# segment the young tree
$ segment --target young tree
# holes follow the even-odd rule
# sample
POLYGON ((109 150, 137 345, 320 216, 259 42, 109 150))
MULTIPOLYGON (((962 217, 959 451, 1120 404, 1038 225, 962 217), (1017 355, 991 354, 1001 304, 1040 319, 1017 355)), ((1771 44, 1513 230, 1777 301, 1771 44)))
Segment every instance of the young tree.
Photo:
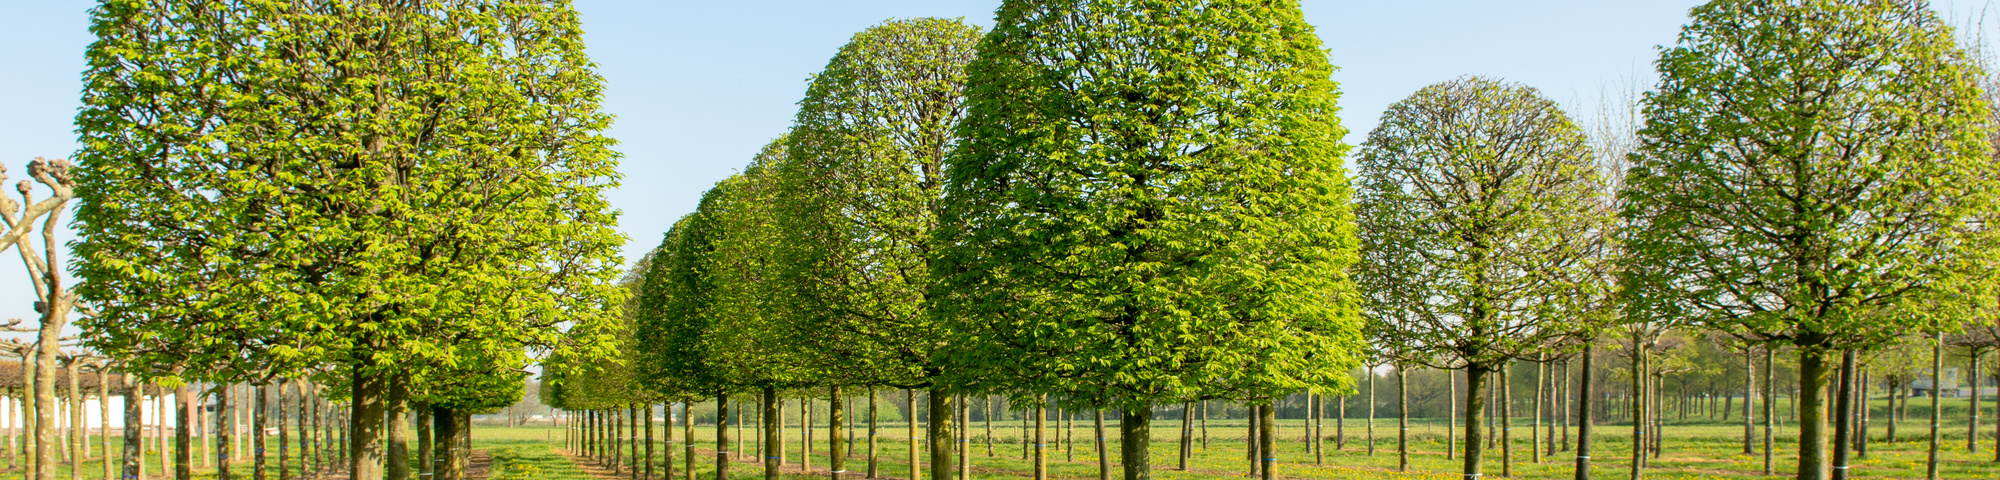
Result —
MULTIPOLYGON (((776 221, 783 241, 773 242, 781 259, 779 288, 797 301, 787 320, 814 334, 798 337, 830 377, 832 406, 839 409, 842 386, 885 386, 928 389, 930 464, 941 473, 951 464, 953 412, 946 404, 952 392, 936 381, 940 368, 930 353, 944 333, 925 295, 934 283, 928 263, 936 251, 932 236, 940 207, 944 157, 957 143, 954 130, 964 114, 964 66, 971 62, 981 29, 953 19, 921 18, 885 22, 856 34, 812 81, 788 138, 788 160, 777 170, 776 221)), ((833 470, 844 469, 837 413, 829 439, 833 470)))
POLYGON ((1361 342, 1353 288, 1345 273, 1355 254, 1331 68, 1316 36, 1293 1, 1140 2, 1125 0, 1053 2, 1005 1, 968 71, 968 116, 960 127, 960 146, 947 158, 932 302, 951 335, 938 343, 951 384, 1011 394, 1017 404, 1034 404, 1044 393, 1070 407, 1122 409, 1122 463, 1127 480, 1150 479, 1149 430, 1153 405, 1219 397, 1261 402, 1309 387, 1328 393, 1346 390, 1361 342))
MULTIPOLYGON (((611 118, 597 110, 602 82, 584 54, 577 12, 568 2, 522 3, 497 1, 395 3, 314 1, 209 9, 145 2, 108 2, 93 10, 93 43, 79 123, 80 137, 78 275, 87 280, 78 291, 102 311, 79 323, 94 347, 152 370, 184 365, 184 377, 232 379, 233 372, 291 373, 308 366, 327 366, 322 376, 349 380, 352 478, 370 480, 382 477, 384 412, 398 410, 407 386, 431 381, 418 366, 452 364, 467 344, 556 348, 572 329, 603 321, 621 293, 612 285, 621 240, 602 192, 615 185, 615 156, 602 132, 611 118), (172 350, 225 358, 177 364, 172 350), (272 368, 236 368, 238 361, 272 368)), ((603 354, 603 342, 576 343, 580 354, 603 354)))
POLYGON ((1609 225, 1599 174, 1582 131, 1550 100, 1531 87, 1479 77, 1464 77, 1426 87, 1389 107, 1361 150, 1356 199, 1364 260, 1357 274, 1371 305, 1400 312, 1404 321, 1382 323, 1410 350, 1432 352, 1444 368, 1461 367, 1467 372, 1463 472, 1472 477, 1482 473, 1484 392, 1489 378, 1509 362, 1537 358, 1579 329, 1583 315, 1569 315, 1568 299, 1585 296, 1597 265, 1598 237, 1609 225))
POLYGON ((1828 475, 1825 388, 1831 369, 1826 356, 1842 350, 1872 348, 1934 322, 1909 318, 1938 304, 1951 304, 1977 272, 1995 231, 1983 227, 2000 191, 1987 143, 1992 127, 1972 69, 1944 23, 1920 1, 1763 1, 1718 0, 1694 9, 1677 45, 1663 50, 1657 65, 1663 75, 1655 91, 1646 95, 1642 148, 1626 181, 1624 218, 1635 228, 1629 237, 1631 276, 1642 285, 1642 307, 1725 331, 1748 332, 1796 347, 1800 365, 1799 478, 1817 480, 1828 475))

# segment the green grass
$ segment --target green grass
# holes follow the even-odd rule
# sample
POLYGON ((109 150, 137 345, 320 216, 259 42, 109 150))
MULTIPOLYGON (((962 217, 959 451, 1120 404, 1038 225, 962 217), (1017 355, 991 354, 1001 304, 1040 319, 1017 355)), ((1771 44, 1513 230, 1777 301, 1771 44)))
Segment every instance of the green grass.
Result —
MULTIPOLYGON (((1413 421, 1410 472, 1398 473, 1394 417, 1376 420, 1376 453, 1367 454, 1365 420, 1347 420, 1345 449, 1334 450, 1335 422, 1324 422, 1328 448, 1322 464, 1304 449, 1303 420, 1280 421, 1279 474, 1284 477, 1341 479, 1408 478, 1456 479, 1461 460, 1446 458, 1445 422, 1439 418, 1413 421)), ((1671 422, 1666 428, 1663 456, 1648 461, 1647 478, 1769 478, 1762 475, 1763 455, 1742 453, 1740 420, 1671 422)), ((1243 420, 1209 420, 1207 448, 1196 445, 1188 472, 1177 471, 1177 419, 1155 422, 1151 454, 1156 479, 1190 479, 1248 475, 1243 420)), ((1929 420, 1911 418, 1900 425, 1901 442, 1883 441, 1885 416, 1871 421, 1869 456, 1853 463, 1854 478, 1924 478, 1929 420)), ((1033 463, 1022 458, 1020 422, 995 422, 993 456, 987 456, 984 422, 972 423, 974 479, 1028 477, 1033 463)), ((1982 427, 1981 452, 1965 451, 1965 424, 1962 418, 1954 425, 1947 423, 1941 472, 1944 478, 2000 478, 2000 463, 1993 463, 1991 422, 1982 427)), ((1631 453, 1630 424, 1595 427, 1593 475, 1597 478, 1626 478, 1631 453)), ((1072 458, 1063 442, 1053 439, 1048 467, 1052 478, 1096 479, 1096 457, 1088 422, 1078 422, 1072 458)), ((1574 452, 1559 452, 1534 464, 1528 451, 1530 440, 1525 420, 1515 419, 1514 478, 1571 478, 1574 452)), ((907 476, 908 443, 902 425, 882 425, 878 456, 882 476, 907 476)), ((504 445, 540 441, 552 448, 563 440, 561 431, 544 427, 512 429, 491 427, 475 429, 476 444, 491 441, 504 445)), ((1781 477, 1794 470, 1795 426, 1786 424, 1775 435, 1776 471, 1781 477)), ((865 471, 865 429, 856 429, 856 451, 847 469, 865 471)), ((795 424, 788 428, 786 455, 791 463, 799 461, 801 432, 795 424)), ((1495 447, 1484 456, 1484 469, 1491 478, 1502 473, 1502 453, 1495 447)), ((761 478, 762 466, 742 463, 733 465, 731 478, 761 478)), ((812 465, 825 468, 825 430, 816 431, 812 465)), ((698 446, 712 449, 714 426, 696 426, 698 446)), ((698 463, 697 478, 713 478, 713 461, 705 457, 698 463)), ((1111 457, 1117 459, 1115 426, 1107 425, 1111 457)), ((756 450, 754 430, 747 429, 743 449, 756 450)), ((1063 431, 1052 424, 1051 437, 1063 431)), ((676 469, 683 463, 677 448, 676 469)), ((784 478, 813 478, 806 475, 788 475, 784 478)))

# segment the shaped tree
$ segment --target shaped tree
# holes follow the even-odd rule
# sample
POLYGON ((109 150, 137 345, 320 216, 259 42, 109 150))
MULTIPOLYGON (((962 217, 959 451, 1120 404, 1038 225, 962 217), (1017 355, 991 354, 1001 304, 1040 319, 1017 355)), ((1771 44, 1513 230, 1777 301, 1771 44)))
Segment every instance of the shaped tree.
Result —
POLYGON ((1605 194, 1583 132, 1550 100, 1527 86, 1478 77, 1466 77, 1426 87, 1389 107, 1361 150, 1356 202, 1365 262, 1356 270, 1372 315, 1393 320, 1376 323, 1386 337, 1403 344, 1397 350, 1431 352, 1419 358, 1467 370, 1462 472, 1470 478, 1481 474, 1486 381, 1512 361, 1535 359, 1581 327, 1569 299, 1587 295, 1601 243, 1596 240, 1609 225, 1610 211, 1602 207, 1605 194))
POLYGON ((1707 328, 1746 333, 1797 347, 1800 379, 1798 479, 1822 479, 1828 474, 1826 395, 1832 352, 1873 347, 1940 322, 1919 318, 1926 311, 1954 310, 1989 260, 1977 257, 1990 253, 2000 174, 1987 145, 1992 126, 1972 66, 1943 22, 1920 1, 1716 1, 1695 9, 1676 46, 1663 50, 1657 64, 1662 76, 1655 92, 1645 95, 1642 146, 1627 177, 1623 215, 1631 225, 1628 274, 1639 307, 1685 317, 1707 328))
MULTIPOLYGON (((921 18, 886 22, 858 33, 813 80, 788 140, 789 158, 778 172, 778 221, 784 241, 777 243, 785 272, 782 284, 798 302, 792 319, 804 330, 818 333, 800 337, 832 377, 832 407, 841 408, 839 386, 929 387, 930 465, 940 470, 952 465, 950 392, 934 381, 942 370, 931 354, 943 333, 925 295, 935 282, 928 265, 936 250, 933 236, 942 200, 944 156, 957 144, 954 131, 964 114, 964 67, 972 60, 980 29, 952 19, 921 18)), ((836 422, 829 439, 833 453, 842 447, 836 422)), ((842 470, 844 458, 832 455, 833 469, 842 470)))
POLYGON ((960 125, 960 145, 945 162, 945 200, 937 233, 933 310, 950 334, 938 347, 951 382, 978 391, 1008 392, 1022 405, 1048 394, 1079 406, 1120 409, 1125 479, 1148 479, 1151 405, 1209 398, 1263 399, 1307 388, 1346 389, 1362 340, 1347 268, 1355 259, 1355 240, 1335 105, 1337 90, 1324 52, 1295 2, 1008 1, 969 69, 968 116, 960 125))
MULTIPOLYGON (((602 132, 611 118, 597 110, 602 82, 583 53, 578 15, 568 2, 358 2, 310 1, 208 8, 145 2, 106 2, 95 9, 80 130, 78 275, 87 280, 79 292, 101 310, 80 324, 95 347, 150 372, 182 366, 185 378, 228 380, 248 362, 267 374, 286 375, 308 369, 346 380, 352 408, 352 478, 374 480, 382 476, 384 419, 413 385, 482 348, 557 348, 570 330, 602 322, 622 294, 613 284, 621 241, 602 191, 615 185, 615 156, 602 132), (176 365, 177 354, 204 357, 176 365)), ((516 363, 495 369, 520 369, 526 355, 484 356, 516 363)), ((576 344, 578 354, 602 353, 602 345, 576 344)))

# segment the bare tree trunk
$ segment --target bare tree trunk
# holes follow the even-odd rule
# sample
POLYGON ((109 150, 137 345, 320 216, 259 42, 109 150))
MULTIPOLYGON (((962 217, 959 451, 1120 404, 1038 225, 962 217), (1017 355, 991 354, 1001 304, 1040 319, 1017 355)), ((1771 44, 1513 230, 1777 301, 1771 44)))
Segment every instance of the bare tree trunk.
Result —
MULTIPOLYGON (((1409 420, 1409 407, 1407 370, 1404 365, 1397 365, 1398 420, 1399 424, 1398 439, 1399 471, 1408 471, 1409 463, 1409 444, 1408 440, 1409 420)), ((1274 457, 1276 455, 1266 455, 1274 457)))
MULTIPOLYGON (((99 429, 99 451, 104 456, 100 462, 101 478, 107 480, 114 478, 111 459, 110 438, 109 428, 111 424, 109 403, 109 379, 106 366, 100 366, 97 370, 97 380, 100 418, 99 429)), ((258 480, 264 480, 261 476, 258 480)))
POLYGON ((971 452, 970 435, 970 398, 965 395, 956 395, 957 407, 957 415, 954 423, 958 441, 958 446, 956 460, 959 472, 959 479, 968 480, 972 479, 970 461, 971 452))
POLYGON ((346 420, 344 450, 341 455, 348 460, 350 479, 355 480, 383 480, 385 463, 384 426, 387 406, 384 401, 390 389, 387 379, 378 374, 361 373, 358 368, 352 377, 353 384, 349 408, 351 414, 346 420))
POLYGON ((1448 381, 1448 387, 1445 394, 1448 404, 1445 416, 1447 420, 1446 460, 1456 459, 1458 441, 1457 424, 1459 407, 1458 398, 1459 393, 1458 372, 1452 369, 1445 369, 1445 373, 1448 381))
POLYGON ((194 429, 195 407, 194 396, 189 385, 183 383, 175 388, 173 395, 177 405, 176 412, 177 417, 175 433, 175 479, 180 480, 192 480, 193 442, 192 433, 194 429))
POLYGON ((1969 414, 1967 448, 1969 453, 1976 453, 1978 449, 1978 440, 1980 436, 1980 405, 1981 401, 1979 384, 1981 379, 1980 360, 1984 353, 1982 349, 1973 349, 1969 354, 1968 374, 1966 376, 1970 381, 1971 390, 1968 413, 1969 414))
POLYGON ((877 396, 874 388, 867 389, 868 396, 867 457, 867 467, 866 478, 875 478, 878 473, 878 423, 877 396))
POLYGON ((954 448, 951 434, 954 424, 954 411, 950 404, 951 395, 941 387, 933 386, 928 393, 928 405, 929 409, 928 434, 931 467, 937 480, 950 480, 954 464, 953 458, 954 448))
POLYGON ((385 467, 387 480, 410 480, 409 450, 406 432, 408 387, 406 378, 402 375, 392 375, 388 381, 389 387, 384 405, 385 413, 386 448, 385 467))
MULTIPOLYGON (((84 408, 85 398, 81 392, 79 379, 81 371, 79 361, 73 357, 67 368, 68 377, 67 381, 69 406, 67 410, 69 414, 68 435, 68 450, 69 476, 70 480, 81 480, 82 462, 84 457, 88 456, 87 449, 88 432, 84 419, 84 408)), ((218 480, 230 480, 226 468, 218 471, 218 480)))
POLYGON ((1831 476, 1835 480, 1847 480, 1849 476, 1849 460, 1852 444, 1850 440, 1852 433, 1855 354, 1852 349, 1843 350, 1841 367, 1838 373, 1835 398, 1836 406, 1833 445, 1834 449, 1831 476))
POLYGON ((1178 443, 1178 464, 1177 469, 1181 471, 1187 471, 1192 443, 1192 402, 1184 402, 1181 417, 1180 433, 1178 443))
POLYGON ((1576 400, 1577 436, 1575 466, 1573 473, 1573 480, 1590 480, 1591 456, 1591 432, 1594 419, 1591 415, 1591 406, 1592 396, 1590 379, 1593 366, 1593 346, 1586 343, 1581 354, 1581 377, 1578 382, 1576 400))
POLYGON ((230 453, 232 437, 230 418, 227 413, 231 407, 230 403, 229 386, 225 384, 218 384, 215 390, 216 403, 215 422, 215 436, 214 441, 217 464, 217 480, 228 480, 232 478, 230 468, 231 458, 230 453))
POLYGON ((995 410, 995 403, 994 399, 990 394, 984 397, 984 410, 983 410, 985 429, 985 436, 984 441, 987 455, 990 459, 995 456, 993 437, 994 433, 993 425, 993 421, 995 410))
POLYGON ((695 480, 697 459, 696 450, 696 440, 692 410, 693 399, 683 402, 683 415, 682 419, 683 425, 684 451, 683 460, 684 464, 683 473, 683 480, 695 480))
POLYGON ((1479 425, 1485 407, 1485 396, 1482 391, 1486 388, 1487 377, 1489 373, 1489 368, 1478 364, 1467 365, 1466 400, 1463 412, 1465 420, 1462 459, 1462 472, 1465 478, 1478 480, 1482 475, 1483 441, 1479 425))
POLYGON ((1775 347, 1768 344, 1763 347, 1764 352, 1765 392, 1763 399, 1765 422, 1763 443, 1764 463, 1763 475, 1774 475, 1774 440, 1777 417, 1776 402, 1777 393, 1775 368, 1773 368, 1775 359, 1775 347))
POLYGON ((1643 359, 1647 352, 1647 348, 1636 334, 1632 340, 1635 347, 1630 356, 1630 369, 1632 381, 1632 401, 1630 405, 1632 418, 1632 456, 1629 467, 1629 479, 1639 480, 1645 463, 1646 451, 1645 441, 1646 413, 1645 391, 1648 376, 1644 371, 1643 359))
POLYGON ((906 397, 906 411, 908 415, 906 424, 907 432, 909 470, 910 474, 908 478, 912 480, 922 480, 921 449, 919 443, 916 393, 915 389, 905 389, 906 397))
POLYGON ((124 419, 122 457, 122 476, 131 479, 144 478, 143 465, 143 432, 144 388, 131 373, 122 375, 126 388, 124 399, 124 419))
POLYGON ((782 417, 780 404, 782 400, 777 397, 775 388, 766 386, 761 389, 762 400, 761 431, 764 439, 759 443, 763 448, 764 479, 769 480, 778 480, 781 474, 782 460, 782 432, 778 427, 782 417))
POLYGON ((728 393, 725 391, 717 395, 716 426, 717 430, 716 439, 716 480, 729 480, 728 469, 731 462, 729 448, 730 443, 728 430, 729 422, 728 418, 729 410, 728 393))
MULTIPOLYGON (((1942 329, 1933 336, 1934 347, 1933 351, 1932 380, 1930 391, 1931 400, 1930 423, 1930 432, 1926 471, 1927 478, 1933 480, 1939 479, 1939 471, 1941 439, 1940 421, 1941 417, 1940 407, 1942 383, 1943 357, 1942 329)), ((1808 480, 1804 473, 1800 474, 1800 480, 1808 480)))
POLYGON ((1096 437, 1096 450, 1098 461, 1099 480, 1111 480, 1110 470, 1111 466, 1108 456, 1108 446, 1105 440, 1104 414, 1102 409, 1096 409, 1094 413, 1094 425, 1096 437))
POLYGON ((848 453, 845 447, 842 429, 844 419, 844 400, 841 388, 836 385, 829 387, 829 407, 828 416, 830 424, 828 440, 830 479, 837 480, 845 473, 846 464, 845 459, 848 453))
POLYGON ((1263 452, 1260 461, 1261 480, 1275 480, 1276 452, 1276 419, 1274 405, 1272 399, 1266 399, 1258 407, 1259 423, 1262 427, 1258 436, 1259 450, 1263 452))
POLYGON ((1502 476, 1507 477, 1512 477, 1512 446, 1511 437, 1512 415, 1511 362, 1501 364, 1499 375, 1500 404, 1498 410, 1501 428, 1502 476))
POLYGON ((1047 399, 1045 395, 1037 399, 1037 403, 1033 408, 1033 440, 1034 444, 1033 457, 1033 480, 1047 480, 1046 428, 1047 412, 1046 405, 1047 399))
MULTIPOLYGON (((253 479, 258 480, 266 480, 265 438, 264 431, 267 418, 266 413, 268 409, 268 388, 263 385, 251 385, 250 387, 255 397, 251 414, 251 438, 253 461, 253 479)), ((106 479, 110 477, 107 472, 106 479)))
POLYGON ((1744 386, 1745 400, 1742 407, 1742 412, 1744 430, 1742 445, 1742 453, 1746 455, 1754 454, 1754 435, 1755 431, 1752 401, 1755 397, 1756 387, 1756 370, 1753 356, 1755 348, 1746 344, 1744 351, 1745 355, 1745 372, 1746 376, 1744 386))
MULTIPOLYGON (((1120 421, 1121 440, 1121 458, 1124 474, 1124 480, 1150 480, 1150 423, 1153 415, 1150 407, 1123 410, 1120 421)), ((1046 480, 1046 474, 1038 469, 1037 480, 1046 480)))

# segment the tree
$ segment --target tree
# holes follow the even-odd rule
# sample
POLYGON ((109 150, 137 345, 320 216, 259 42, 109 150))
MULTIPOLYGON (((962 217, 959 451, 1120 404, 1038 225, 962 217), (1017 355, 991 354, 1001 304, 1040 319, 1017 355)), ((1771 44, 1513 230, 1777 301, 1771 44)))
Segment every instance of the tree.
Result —
POLYGON ((934 274, 940 276, 928 295, 950 335, 938 346, 949 382, 976 391, 1007 392, 1017 405, 1037 404, 1044 394, 1070 407, 1122 409, 1122 463, 1127 480, 1150 479, 1149 428, 1153 405, 1224 397, 1259 402, 1310 387, 1328 394, 1347 390, 1362 342, 1348 266, 1356 259, 1349 196, 1344 175, 1332 67, 1295 1, 1141 2, 1108 0, 1063 2, 1008 1, 968 70, 968 116, 960 125, 960 144, 947 159, 934 274))
POLYGON ((1356 199, 1364 260, 1356 273, 1371 307, 1396 312, 1403 320, 1381 324, 1410 351, 1433 352, 1441 368, 1461 367, 1467 371, 1463 472, 1470 477, 1481 474, 1483 392, 1490 377, 1511 361, 1536 359, 1582 327, 1567 300, 1586 296, 1600 243, 1595 240, 1609 225, 1609 213, 1601 208, 1602 184, 1583 132, 1554 103, 1529 86, 1478 77, 1463 77, 1424 88, 1389 107, 1361 149, 1356 199))
POLYGON ((1935 322, 1920 318, 1936 304, 1950 310, 1973 283, 1994 235, 1983 217, 1995 211, 1997 173, 1986 143, 1993 128, 1972 68, 1945 25, 1922 2, 1798 1, 1770 2, 1720 0, 1696 8, 1677 45, 1661 51, 1659 85, 1645 96, 1642 146, 1626 181, 1624 218, 1631 223, 1629 275, 1640 285, 1639 308, 1688 319, 1707 328, 1752 334, 1798 347, 1801 399, 1798 479, 1824 479, 1828 462, 1824 387, 1832 370, 1826 356, 1843 350, 1872 348, 1935 322))
MULTIPOLYGON (((780 283, 798 303, 788 316, 803 330, 817 333, 800 337, 830 376, 832 406, 840 409, 840 386, 929 387, 930 464, 939 470, 950 466, 952 411, 945 403, 952 393, 935 381, 940 369, 930 354, 944 333, 924 294, 934 283, 929 267, 941 198, 944 156, 956 145, 955 127, 964 115, 964 66, 971 62, 981 29, 953 19, 920 18, 885 22, 856 34, 812 81, 788 138, 788 161, 777 171, 776 220, 784 240, 774 244, 782 261, 780 283)), ((839 415, 835 412, 829 452, 840 452, 839 415)), ((844 457, 831 455, 833 469, 842 470, 844 457)))
MULTIPOLYGON (((353 478, 371 480, 382 477, 384 412, 399 410, 407 389, 484 348, 575 348, 577 355, 603 355, 608 342, 566 333, 601 322, 618 300, 615 216, 601 194, 615 185, 615 156, 602 132, 611 118, 597 110, 602 82, 584 55, 577 13, 568 2, 521 4, 505 1, 377 3, 315 1, 210 10, 148 2, 108 2, 95 9, 80 130, 78 275, 87 280, 78 291, 101 312, 78 323, 93 347, 149 370, 195 379, 236 380, 249 371, 280 375, 310 370, 349 381, 353 478)), ((519 370, 526 355, 501 355, 496 369, 519 370)))

